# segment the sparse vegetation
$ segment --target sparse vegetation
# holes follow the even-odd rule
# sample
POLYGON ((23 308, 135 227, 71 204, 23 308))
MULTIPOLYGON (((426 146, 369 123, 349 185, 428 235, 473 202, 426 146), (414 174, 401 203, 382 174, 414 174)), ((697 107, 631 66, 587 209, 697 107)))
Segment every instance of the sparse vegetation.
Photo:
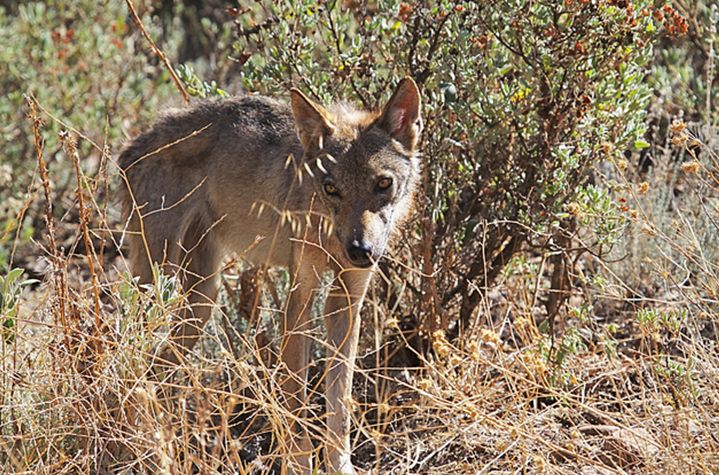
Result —
MULTIPOLYGON (((402 75, 411 75, 422 88, 424 180, 417 208, 368 295, 355 391, 354 464, 373 473, 718 473, 719 467, 719 151, 718 6, 708 0, 551 0, 547 2, 262 1, 152 2, 132 1, 147 32, 165 54, 192 100, 253 92, 281 96, 293 85, 325 102, 339 97, 377 108, 402 75)), ((142 286, 128 273, 117 191, 123 178, 113 163, 125 139, 138 133, 165 107, 184 103, 166 67, 135 24, 124 1, 50 0, 0 4, 0 92, 0 289, 0 466, 8 473, 275 473, 289 422, 275 377, 278 327, 290 277, 281 269, 250 268, 240 261, 227 262, 222 278, 223 295, 191 362, 166 380, 153 374, 149 365, 187 299, 177 280, 157 270, 154 285, 142 286), (159 401, 170 392, 175 403, 171 411, 159 401)), ((321 391, 312 398, 307 429, 317 439, 323 434, 321 391)), ((325 372, 319 316, 311 386, 317 390, 325 372)))

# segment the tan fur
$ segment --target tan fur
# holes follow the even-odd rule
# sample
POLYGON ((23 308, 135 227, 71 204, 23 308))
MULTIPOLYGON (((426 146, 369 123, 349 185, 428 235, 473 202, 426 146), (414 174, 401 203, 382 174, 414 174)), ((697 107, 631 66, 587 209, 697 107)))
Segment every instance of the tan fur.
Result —
MULTIPOLYGON (((127 183, 123 203, 129 224, 130 266, 143 283, 152 282, 152 261, 161 264, 165 272, 179 275, 189 298, 189 310, 179 318, 171 334, 172 343, 160 353, 164 364, 174 364, 193 346, 210 314, 217 292, 216 276, 222 260, 231 252, 257 264, 290 268, 292 283, 283 323, 283 337, 280 352, 287 371, 282 384, 289 409, 301 415, 307 397, 306 382, 310 343, 307 334, 311 305, 319 286, 318 278, 326 269, 334 271, 336 278, 324 310, 330 345, 326 386, 328 431, 326 445, 328 471, 344 474, 354 473, 349 445, 351 384, 359 330, 359 313, 376 261, 382 256, 394 232, 410 211, 419 178, 419 164, 415 153, 420 129, 418 90, 412 79, 404 78, 383 111, 376 113, 358 110, 342 103, 324 109, 297 90, 291 91, 291 107, 267 97, 251 96, 203 102, 191 109, 169 112, 149 130, 130 142, 118 159, 127 183), (379 188, 381 178, 391 178, 391 185, 386 191, 379 188)), ((284 465, 292 473, 311 473, 310 439, 298 429, 288 444, 290 451, 284 465)))

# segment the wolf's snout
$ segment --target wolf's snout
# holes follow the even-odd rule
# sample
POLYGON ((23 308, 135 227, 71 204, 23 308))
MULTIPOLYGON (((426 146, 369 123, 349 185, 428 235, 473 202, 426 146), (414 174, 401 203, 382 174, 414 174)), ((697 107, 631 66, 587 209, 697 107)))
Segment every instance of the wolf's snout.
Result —
POLYGON ((353 240, 347 248, 347 253, 352 264, 358 267, 370 267, 372 264, 371 255, 372 257, 372 249, 367 244, 358 242, 357 240, 353 240))

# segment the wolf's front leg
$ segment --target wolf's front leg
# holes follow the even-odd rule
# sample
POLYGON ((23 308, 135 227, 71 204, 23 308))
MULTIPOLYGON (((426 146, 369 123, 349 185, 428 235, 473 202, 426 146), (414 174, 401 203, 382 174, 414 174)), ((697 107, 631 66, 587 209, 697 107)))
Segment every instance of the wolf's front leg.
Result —
POLYGON ((286 442, 288 452, 283 459, 283 474, 303 475, 312 473, 312 444, 308 433, 303 424, 308 400, 307 387, 307 380, 311 342, 310 332, 311 328, 310 314, 314 295, 319 287, 319 276, 323 271, 301 262, 294 265, 291 270, 292 280, 285 317, 283 323, 283 336, 280 351, 280 356, 287 369, 282 385, 287 408, 298 422, 290 422, 290 434, 286 442))
POLYGON ((360 269, 347 269, 339 273, 334 287, 328 296, 325 308, 325 321, 330 343, 328 354, 326 384, 327 418, 328 429, 326 450, 329 467, 328 472, 348 475, 356 473, 351 462, 350 432, 352 399, 352 380, 360 328, 360 309, 372 274, 372 270, 360 269))

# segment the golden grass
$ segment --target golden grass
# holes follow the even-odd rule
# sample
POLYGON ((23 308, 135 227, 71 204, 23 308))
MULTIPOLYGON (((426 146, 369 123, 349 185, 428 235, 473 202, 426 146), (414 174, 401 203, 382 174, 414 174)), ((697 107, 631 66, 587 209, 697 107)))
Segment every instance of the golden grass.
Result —
MULTIPOLYGON (((629 214, 633 228, 659 239, 692 264, 696 276, 689 284, 670 274, 662 277, 666 288, 649 296, 620 279, 614 265, 587 256, 574 277, 584 283, 568 300, 569 308, 551 335, 542 325, 536 290, 546 284, 539 257, 528 254, 488 293, 476 319, 482 324, 455 339, 440 330, 422 337, 431 350, 418 346, 414 327, 371 294, 364 309, 365 327, 355 386, 354 453, 356 465, 373 473, 582 473, 717 473, 719 462, 719 360, 717 340, 719 278, 710 251, 677 238, 656 225, 643 197, 654 184, 641 185, 635 193, 627 176, 621 175, 634 212, 629 214), (605 279, 602 285, 584 275, 590 272, 605 279), (582 304, 593 302, 596 306, 582 314, 582 304)), ((149 365, 186 300, 171 278, 164 277, 152 288, 140 288, 126 275, 122 257, 91 247, 101 241, 116 246, 106 208, 96 202, 100 182, 89 183, 75 158, 78 187, 93 196, 80 195, 75 248, 61 254, 50 208, 47 213, 49 248, 37 244, 36 254, 48 260, 47 282, 23 293, 15 327, 4 332, 0 357, 0 461, 5 473, 276 473, 293 416, 286 411, 279 388, 271 315, 280 311, 283 288, 273 272, 261 272, 260 285, 248 286, 250 275, 230 265, 225 280, 227 304, 219 306, 199 348, 171 374, 153 375, 149 365), (249 299, 262 303, 259 319, 237 308, 249 299)), ((301 422, 319 443, 323 429, 321 389, 317 387, 324 363, 322 355, 313 360, 309 417, 301 422)), ((717 191, 717 155, 710 153, 680 168, 710 190, 717 191)), ((38 163, 43 171, 43 149, 37 109, 32 109, 38 163)), ((692 235, 691 222, 678 216, 683 237, 692 235)), ((42 174, 47 203, 52 201, 51 179, 42 174)), ((694 136, 675 140, 680 147, 699 140, 694 136)), ((319 348, 323 341, 319 324, 312 331, 319 348)), ((664 256, 658 255, 654 265, 660 275, 664 256)))

